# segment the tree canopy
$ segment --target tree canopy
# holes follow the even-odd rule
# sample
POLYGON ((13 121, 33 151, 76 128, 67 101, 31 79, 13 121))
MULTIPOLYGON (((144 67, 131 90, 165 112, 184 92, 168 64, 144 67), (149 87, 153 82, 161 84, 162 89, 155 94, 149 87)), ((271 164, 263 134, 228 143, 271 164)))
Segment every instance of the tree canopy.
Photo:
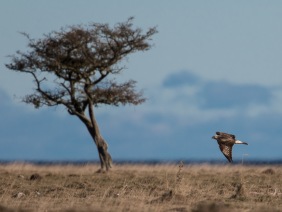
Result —
POLYGON ((99 104, 117 105, 122 104, 139 104, 145 101, 140 92, 135 92, 134 87, 136 82, 132 80, 119 84, 113 80, 104 80, 109 75, 118 74, 125 68, 119 64, 127 55, 135 52, 148 50, 151 46, 147 41, 152 35, 156 33, 156 28, 150 28, 144 35, 140 28, 133 29, 132 18, 123 23, 119 23, 112 28, 107 24, 92 23, 87 26, 80 25, 63 28, 59 31, 54 31, 49 34, 45 35, 43 39, 31 39, 28 34, 22 33, 28 38, 29 42, 28 47, 32 50, 26 53, 18 51, 16 56, 12 56, 13 62, 7 65, 8 68, 16 71, 28 73, 33 76, 36 88, 34 93, 23 98, 24 102, 32 104, 37 108, 44 105, 49 106, 53 106, 61 104, 67 107, 71 114, 77 114, 85 109, 88 104, 96 106, 99 104))

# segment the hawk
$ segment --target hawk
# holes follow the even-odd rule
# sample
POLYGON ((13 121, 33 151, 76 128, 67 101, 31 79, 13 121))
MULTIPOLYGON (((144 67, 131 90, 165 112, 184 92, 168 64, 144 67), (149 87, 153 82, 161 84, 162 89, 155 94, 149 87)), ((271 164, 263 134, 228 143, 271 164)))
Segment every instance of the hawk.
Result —
POLYGON ((222 132, 216 132, 216 136, 215 134, 212 138, 216 140, 217 140, 220 149, 223 154, 228 160, 230 163, 233 162, 232 159, 232 148, 234 144, 242 144, 249 145, 245 142, 241 142, 243 141, 236 140, 235 135, 230 134, 222 132))

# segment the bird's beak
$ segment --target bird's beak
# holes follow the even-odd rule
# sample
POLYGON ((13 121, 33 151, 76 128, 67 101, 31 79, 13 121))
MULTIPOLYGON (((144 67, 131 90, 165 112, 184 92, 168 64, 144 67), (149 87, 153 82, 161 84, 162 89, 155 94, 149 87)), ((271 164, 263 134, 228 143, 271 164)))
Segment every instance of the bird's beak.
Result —
POLYGON ((215 136, 212 136, 212 139, 215 139, 215 136))

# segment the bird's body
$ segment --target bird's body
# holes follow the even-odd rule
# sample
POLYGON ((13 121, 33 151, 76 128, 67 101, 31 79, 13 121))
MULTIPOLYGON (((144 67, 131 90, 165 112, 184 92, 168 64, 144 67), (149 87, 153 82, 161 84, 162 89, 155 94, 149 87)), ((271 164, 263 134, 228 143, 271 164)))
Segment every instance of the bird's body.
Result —
POLYGON ((217 140, 220 149, 223 154, 228 160, 230 162, 232 162, 232 148, 234 144, 242 144, 249 145, 245 142, 241 142, 243 141, 236 140, 235 135, 230 134, 222 132, 216 132, 216 136, 215 134, 212 138, 216 140, 217 140))

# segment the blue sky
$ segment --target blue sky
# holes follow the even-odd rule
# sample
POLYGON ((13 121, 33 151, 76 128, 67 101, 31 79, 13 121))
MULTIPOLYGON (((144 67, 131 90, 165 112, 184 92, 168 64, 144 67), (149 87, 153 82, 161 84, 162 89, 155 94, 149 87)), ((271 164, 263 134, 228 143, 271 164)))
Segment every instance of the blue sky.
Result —
POLYGON ((27 76, 9 71, 4 65, 10 61, 7 55, 13 54, 17 50, 27 50, 27 40, 18 32, 25 32, 36 38, 40 38, 44 34, 68 25, 85 24, 92 22, 115 24, 126 20, 131 16, 135 17, 134 24, 144 30, 156 25, 159 32, 153 38, 154 47, 148 52, 132 54, 125 63, 127 68, 118 79, 123 80, 136 79, 138 89, 143 89, 147 102, 139 106, 113 107, 106 106, 97 108, 96 113, 102 134, 109 144, 109 150, 115 160, 146 160, 150 159, 167 160, 189 159, 204 160, 225 159, 218 149, 217 142, 211 139, 215 131, 223 131, 235 134, 239 140, 249 142, 248 146, 240 145, 234 146, 233 155, 234 161, 240 161, 243 155, 248 154, 247 159, 252 160, 258 159, 262 160, 281 159, 282 95, 282 1, 267 1, 254 0, 246 1, 189 1, 185 0, 171 1, 133 1, 129 0, 111 1, 34 0, 1 1, 0 6, 0 24, 1 28, 0 51, 0 128, 0 160, 98 160, 96 148, 86 130, 76 117, 70 117, 64 108, 47 108, 36 110, 32 107, 20 102, 20 97, 32 91, 32 79, 27 76))

